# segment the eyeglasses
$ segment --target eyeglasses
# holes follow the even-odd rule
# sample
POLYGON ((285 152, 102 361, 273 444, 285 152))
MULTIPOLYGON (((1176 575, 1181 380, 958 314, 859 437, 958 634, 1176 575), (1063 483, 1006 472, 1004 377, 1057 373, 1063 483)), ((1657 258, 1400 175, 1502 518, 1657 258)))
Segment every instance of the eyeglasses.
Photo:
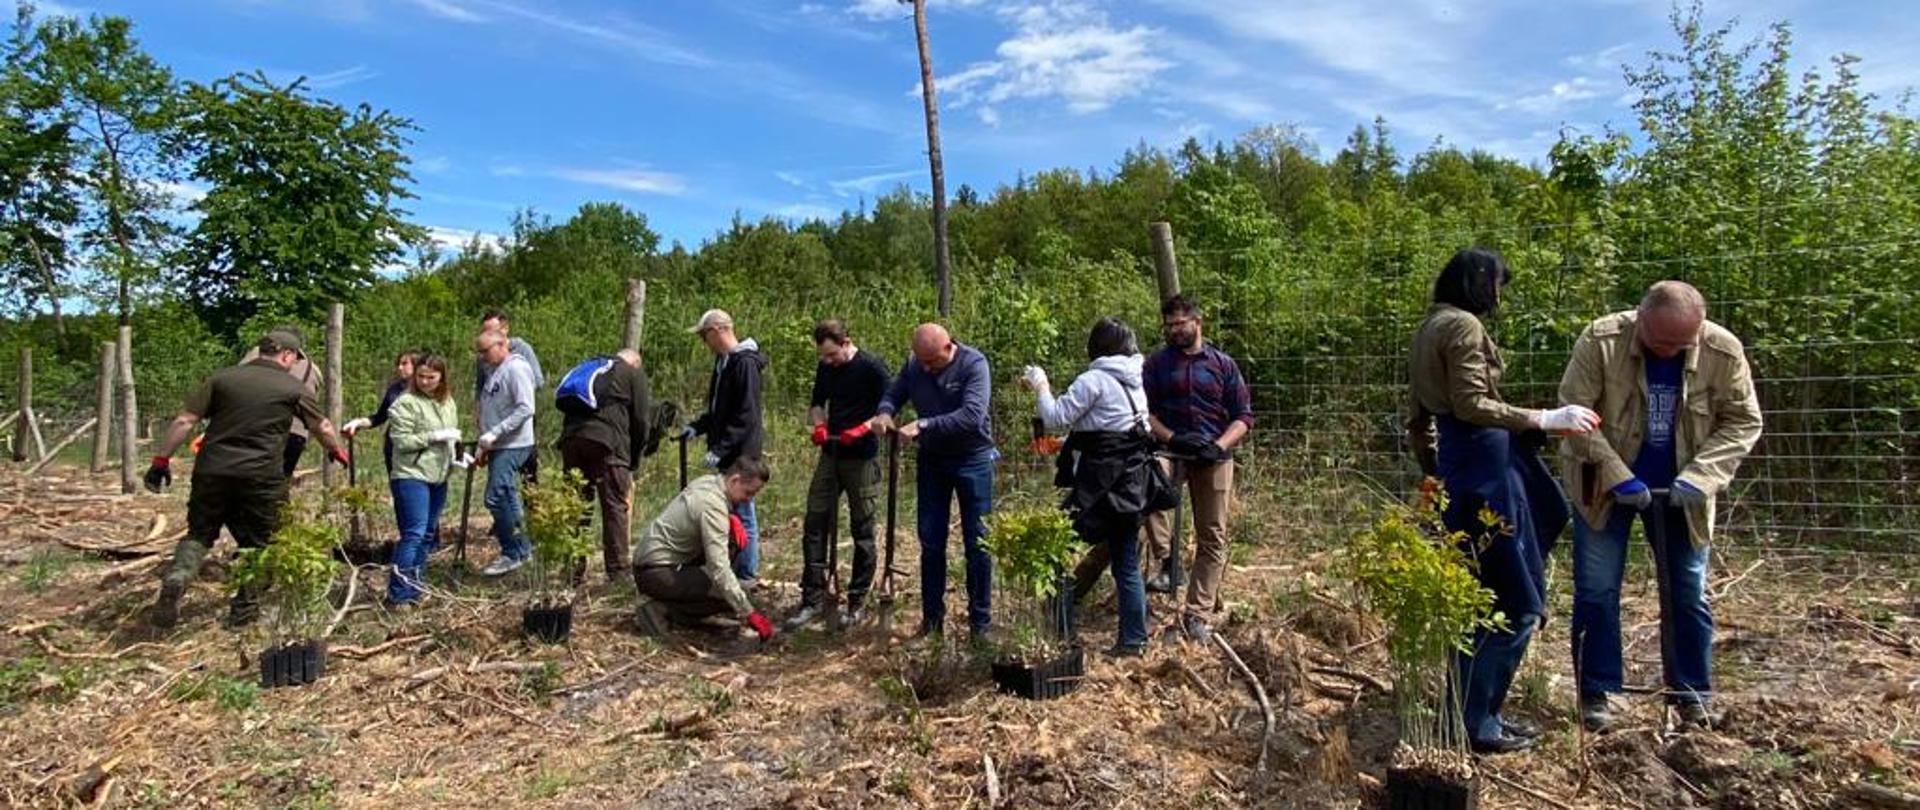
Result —
POLYGON ((1162 321, 1163 328, 1170 329, 1183 327, 1189 325, 1198 323, 1199 319, 1195 317, 1188 317, 1162 321))

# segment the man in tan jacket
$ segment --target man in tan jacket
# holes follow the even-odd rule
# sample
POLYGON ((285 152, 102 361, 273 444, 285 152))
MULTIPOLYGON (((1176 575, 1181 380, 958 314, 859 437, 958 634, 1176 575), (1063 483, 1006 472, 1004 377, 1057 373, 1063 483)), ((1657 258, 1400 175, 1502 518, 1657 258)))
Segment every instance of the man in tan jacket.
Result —
POLYGON ((771 624, 752 604, 732 570, 730 558, 746 545, 745 532, 733 508, 754 498, 770 476, 766 465, 757 459, 744 457, 733 462, 724 473, 709 474, 691 482, 649 526, 633 555, 633 575, 640 599, 638 619, 642 632, 659 638, 666 634, 669 620, 692 622, 729 612, 766 642, 774 634, 771 624))
POLYGON ((1660 593, 1660 634, 1666 698, 1678 708, 1684 726, 1710 726, 1712 617, 1705 588, 1716 501, 1762 433, 1762 414, 1741 342, 1726 329, 1706 319, 1706 302, 1698 290, 1681 281, 1664 281, 1651 286, 1638 308, 1594 320, 1578 339, 1558 392, 1563 403, 1588 406, 1602 415, 1601 431, 1568 439, 1562 447, 1565 480, 1575 502, 1573 652, 1580 683, 1582 721, 1592 730, 1602 730, 1612 722, 1607 696, 1623 687, 1619 596, 1631 523, 1638 515, 1652 547, 1660 593))

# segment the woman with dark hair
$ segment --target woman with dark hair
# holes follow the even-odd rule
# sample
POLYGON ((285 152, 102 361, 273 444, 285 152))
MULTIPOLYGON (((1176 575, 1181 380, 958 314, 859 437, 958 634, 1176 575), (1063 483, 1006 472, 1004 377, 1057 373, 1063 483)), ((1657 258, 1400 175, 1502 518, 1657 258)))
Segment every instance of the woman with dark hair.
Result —
POLYGON ((1424 473, 1439 477, 1449 498, 1441 520, 1449 531, 1463 532, 1480 582, 1495 593, 1495 608, 1507 617, 1508 630, 1477 632, 1469 653, 1457 654, 1449 680, 1461 694, 1456 699, 1472 749, 1482 753, 1504 753, 1532 748, 1538 729, 1504 718, 1501 713, 1508 690, 1546 605, 1545 559, 1570 516, 1565 496, 1538 455, 1548 433, 1586 433, 1598 427, 1599 417, 1588 409, 1575 405, 1540 412, 1507 404, 1498 390, 1503 365, 1481 319, 1495 311, 1512 274, 1498 253, 1478 248, 1456 252, 1434 285, 1433 302, 1412 341, 1410 442, 1424 473), (1482 522, 1483 509, 1498 517, 1493 526, 1482 522))
POLYGON ((1037 414, 1049 430, 1067 429, 1070 436, 1062 448, 1057 483, 1070 488, 1063 505, 1073 516, 1074 528, 1083 540, 1107 550, 1118 594, 1120 622, 1117 644, 1106 652, 1111 656, 1142 656, 1148 642, 1144 581, 1138 555, 1138 541, 1147 501, 1148 465, 1153 464, 1153 445, 1148 425, 1148 408, 1142 383, 1143 360, 1131 329, 1115 318, 1102 318, 1094 324, 1088 339, 1089 366, 1059 398, 1053 397, 1045 372, 1031 365, 1023 371, 1022 384, 1038 394, 1037 414))
POLYGON ((387 436, 396 458, 389 465, 390 485, 400 536, 393 553, 386 601, 391 609, 404 609, 419 600, 426 561, 437 542, 440 516, 444 508, 448 476, 461 434, 444 357, 425 354, 415 363, 409 387, 392 405, 387 436))
MULTIPOLYGON (((428 354, 425 349, 405 349, 397 355, 394 362, 394 373, 383 395, 379 406, 371 416, 351 419, 341 427, 341 434, 351 437, 360 429, 384 425, 389 420, 392 406, 398 398, 408 390, 418 362, 428 354)), ((390 470, 393 464, 393 447, 390 435, 383 440, 383 459, 390 470)))

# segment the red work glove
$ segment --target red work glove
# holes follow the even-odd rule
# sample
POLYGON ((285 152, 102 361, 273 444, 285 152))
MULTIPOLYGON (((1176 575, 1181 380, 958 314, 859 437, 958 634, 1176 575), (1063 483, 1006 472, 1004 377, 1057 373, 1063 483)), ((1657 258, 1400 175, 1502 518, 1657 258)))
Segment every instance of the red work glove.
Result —
POLYGON ((204 444, 205 434, 199 434, 194 437, 190 444, 190 450, 195 455, 199 455, 204 444))
POLYGON ((771 639, 774 633, 774 629, 768 619, 758 611, 754 611, 747 616, 746 623, 758 636, 763 643, 771 639))
POLYGON ((839 434, 838 441, 842 447, 851 447, 872 432, 867 423, 863 422, 839 434))
POLYGON ((829 436, 826 425, 823 423, 814 426, 811 436, 811 442, 816 446, 823 446, 828 442, 829 436))
POLYGON ((344 466, 349 463, 349 458, 346 452, 343 448, 336 447, 329 450, 329 458, 337 464, 344 466))
POLYGON ((735 553, 746 550, 748 537, 743 523, 738 515, 729 515, 729 530, 735 553))

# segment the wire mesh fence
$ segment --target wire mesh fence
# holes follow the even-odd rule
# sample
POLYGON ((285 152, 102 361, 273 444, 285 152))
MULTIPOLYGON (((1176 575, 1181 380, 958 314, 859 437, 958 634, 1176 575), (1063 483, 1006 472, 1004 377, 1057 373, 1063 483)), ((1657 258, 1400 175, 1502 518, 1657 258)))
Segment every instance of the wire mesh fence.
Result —
MULTIPOLYGON (((1472 245, 1495 247, 1514 265, 1515 281, 1488 326, 1507 363, 1501 391, 1509 401, 1528 407, 1551 407, 1575 338, 1591 319, 1634 306, 1648 282, 1668 278, 1685 279, 1703 290, 1711 318, 1743 339, 1766 420, 1766 433, 1720 502, 1721 543, 1768 553, 1911 557, 1920 545, 1916 490, 1920 372, 1913 238, 1852 234, 1811 241, 1802 232, 1774 243, 1760 220, 1803 205, 1690 212, 1691 228, 1715 235, 1689 252, 1666 252, 1671 223, 1655 219, 1550 224, 1524 228, 1395 234, 1342 246, 1334 255, 1300 256, 1281 250, 1189 251, 1181 255, 1189 292, 1207 312, 1208 337, 1236 357, 1253 390, 1258 424, 1247 459, 1289 506, 1273 517, 1286 527, 1310 532, 1354 525, 1352 502, 1328 495, 1365 489, 1388 495, 1409 492, 1419 473, 1405 442, 1408 345, 1426 307, 1433 278, 1454 249, 1472 245), (1591 238, 1566 238, 1577 229, 1591 238)), ((1859 215, 1877 199, 1838 199, 1819 202, 1818 210, 1859 215)))

